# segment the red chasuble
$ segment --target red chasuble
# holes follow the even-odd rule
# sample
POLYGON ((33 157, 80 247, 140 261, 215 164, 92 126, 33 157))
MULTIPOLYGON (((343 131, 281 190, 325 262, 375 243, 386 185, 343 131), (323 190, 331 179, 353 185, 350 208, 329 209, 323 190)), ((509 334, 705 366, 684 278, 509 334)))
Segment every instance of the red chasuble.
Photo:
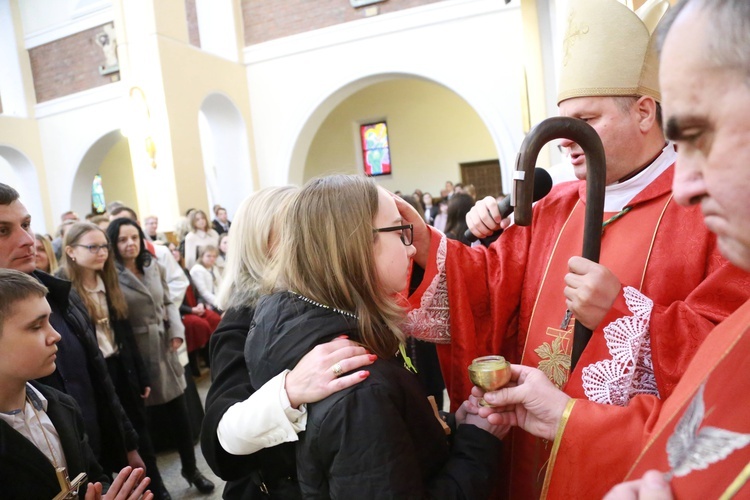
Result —
MULTIPOLYGON (((534 207, 534 219, 531 227, 512 226, 488 249, 481 247, 468 248, 457 242, 446 240, 437 231, 432 234, 430 256, 422 285, 410 298, 411 304, 409 334, 444 345, 437 348, 454 410, 469 395, 471 387, 466 368, 473 358, 489 354, 502 354, 511 361, 540 368, 569 395, 609 405, 624 405, 637 394, 653 394, 663 398, 671 393, 699 345, 711 329, 740 306, 750 295, 750 277, 718 254, 715 237, 705 229, 699 207, 681 208, 671 198, 672 166, 628 203, 632 210, 606 227, 602 239, 601 263, 612 270, 625 288, 592 338, 573 373, 569 373, 572 327, 560 328, 566 308, 563 290, 568 258, 581 253, 585 206, 585 181, 559 185, 534 207)), ((511 498, 531 498, 540 496, 551 445, 520 431, 511 433, 507 468, 509 491, 511 498)), ((587 490, 576 493, 586 496, 587 490)))
POLYGON ((713 330, 700 348, 671 396, 663 403, 654 397, 638 396, 627 407, 604 412, 605 407, 584 401, 573 401, 559 429, 550 465, 555 470, 545 488, 549 498, 572 498, 585 489, 592 498, 601 498, 612 484, 641 477, 648 470, 655 469, 672 474, 671 485, 675 498, 739 498, 750 498, 750 345, 750 300, 735 313, 713 330))

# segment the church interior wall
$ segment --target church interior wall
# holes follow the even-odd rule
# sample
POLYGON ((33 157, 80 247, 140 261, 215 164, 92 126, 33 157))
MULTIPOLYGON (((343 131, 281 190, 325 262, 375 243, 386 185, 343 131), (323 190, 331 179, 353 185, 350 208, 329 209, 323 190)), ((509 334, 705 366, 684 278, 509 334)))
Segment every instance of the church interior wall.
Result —
MULTIPOLYGON (((349 22, 364 18, 370 10, 363 8, 354 8, 347 0, 318 0, 314 2, 307 0, 285 0, 281 3, 277 0, 242 0, 245 45, 250 45, 349 22)), ((438 2, 445 0, 391 0, 371 6, 381 15, 438 2)))
POLYGON ((49 206, 42 192, 39 188, 41 183, 36 166, 20 151, 9 147, 0 145, 0 180, 12 186, 16 189, 32 219, 32 228, 35 232, 46 233, 51 225, 46 224, 49 219, 49 206))
POLYGON ((95 41, 98 34, 103 32, 104 25, 91 28, 74 34, 30 49, 29 53, 35 93, 37 104, 53 99, 107 84, 119 80, 119 72, 108 75, 102 75, 99 71, 99 66, 105 66, 105 60, 100 47, 95 41))
MULTIPOLYGON (((120 201, 130 207, 138 207, 137 191, 133 174, 132 161, 129 148, 128 139, 122 136, 119 136, 104 157, 98 168, 98 172, 102 178, 102 185, 106 187, 107 202, 116 201, 120 201)), ((146 214, 138 214, 145 216, 146 214)))
MULTIPOLYGON (((67 210, 74 209, 86 213, 90 207, 90 200, 77 198, 74 193, 80 194, 86 192, 85 186, 76 186, 74 182, 83 160, 91 148, 100 138, 114 131, 118 134, 123 124, 123 99, 113 98, 44 116, 38 119, 39 132, 52 212, 56 217, 67 210)), ((91 170, 87 187, 90 194, 90 183, 97 167, 86 166, 91 170)), ((107 155, 105 151, 95 156, 100 161, 107 155)), ((113 96, 118 95, 112 87, 113 96)))
POLYGON ((232 218, 243 199, 253 190, 254 184, 248 151, 247 126, 239 110, 231 100, 224 95, 215 93, 207 97, 202 104, 199 123, 203 164, 207 187, 209 206, 220 203, 227 211, 232 218))
POLYGON ((19 191, 31 196, 32 191, 39 200, 30 204, 32 211, 34 227, 43 232, 49 231, 53 213, 46 182, 46 172, 38 124, 36 120, 16 117, 0 116, 0 161, 6 162, 5 174, 0 179, 25 179, 19 191))
POLYGON ((403 74, 430 80, 450 89, 473 107, 482 118, 495 145, 495 156, 504 165, 512 165, 523 136, 519 92, 521 81, 521 60, 516 45, 520 35, 519 9, 493 0, 442 2, 393 14, 389 17, 370 18, 245 48, 245 59, 248 63, 248 82, 255 133, 256 151, 262 186, 302 182, 309 148, 318 127, 338 104, 362 86, 357 83, 367 79, 376 79, 381 75, 403 74))
POLYGON ((358 125, 387 118, 393 174, 376 178, 378 183, 389 190, 409 193, 418 188, 438 196, 447 179, 457 183, 460 178, 459 163, 497 158, 497 150, 485 124, 468 104, 450 90, 434 83, 413 78, 401 78, 371 85, 347 98, 330 113, 318 130, 311 145, 305 166, 305 179, 330 172, 361 173, 362 169, 358 125))
MULTIPOLYGON (((470 136, 452 135, 457 143, 482 142, 471 147, 477 156, 451 160, 451 165, 430 161, 428 166, 404 167, 388 186, 402 191, 423 185, 424 169, 443 169, 439 181, 458 176, 457 162, 496 158, 509 170, 523 137, 520 91, 523 53, 517 48, 522 36, 519 4, 492 0, 395 1, 379 3, 380 15, 315 29, 311 23, 305 32, 244 47, 241 63, 196 47, 205 44, 206 22, 200 17, 206 1, 161 0, 135 4, 116 0, 67 1, 31 0, 19 8, 28 15, 30 6, 43 10, 47 3, 57 4, 27 27, 27 47, 36 47, 112 21, 126 35, 118 42, 122 65, 135 62, 131 68, 122 68, 122 81, 36 104, 39 140, 35 151, 23 151, 42 174, 39 181, 50 192, 46 199, 54 218, 72 207, 73 182, 84 158, 98 140, 122 127, 122 107, 131 86, 140 85, 147 93, 153 123, 160 124, 154 132, 157 168, 153 169, 139 146, 130 144, 139 212, 160 213, 166 228, 171 219, 191 207, 210 208, 198 116, 207 96, 223 95, 232 102, 246 127, 245 168, 250 170, 246 190, 304 180, 320 167, 308 167, 308 157, 317 165, 327 163, 318 146, 311 149, 322 124, 349 96, 380 81, 402 78, 433 82, 457 102, 466 103, 463 112, 475 113, 470 136), (200 42, 190 39, 197 22, 200 42), (82 98, 94 93, 108 96, 95 99, 82 98), (132 15, 145 8, 148 15, 132 15), (196 18, 190 17, 194 5, 196 18)), ((242 27, 247 25, 247 1, 233 0, 231 7, 238 50, 243 45, 242 27)), ((410 129, 394 140, 409 165, 422 156, 410 129)), ((335 154, 350 161, 358 159, 351 122, 345 142, 335 154)), ((400 127, 387 101, 359 113, 395 120, 391 127, 400 127)), ((405 123, 415 123, 429 111, 424 109, 404 118, 405 123)), ((331 10, 316 2, 318 11, 331 10)), ((19 0, 0 0, 18 6, 19 0)), ((266 10, 281 8, 279 1, 266 10)), ((404 106, 421 103, 402 100, 404 106)))
POLYGON ((245 178, 248 170, 251 184, 237 185, 237 189, 244 189, 248 195, 257 184, 252 155, 252 125, 250 113, 250 105, 244 67, 226 60, 198 50, 191 46, 164 39, 159 43, 164 99, 169 121, 169 136, 180 214, 190 208, 209 209, 206 182, 195 182, 204 178, 203 154, 200 146, 199 113, 205 99, 212 94, 221 94, 232 102, 246 126, 244 148, 249 151, 247 160, 235 167, 244 169, 240 178, 245 178))
POLYGON ((187 18, 188 34, 189 43, 193 46, 200 48, 201 47, 200 32, 198 22, 198 16, 196 0, 185 0, 186 18, 187 18))

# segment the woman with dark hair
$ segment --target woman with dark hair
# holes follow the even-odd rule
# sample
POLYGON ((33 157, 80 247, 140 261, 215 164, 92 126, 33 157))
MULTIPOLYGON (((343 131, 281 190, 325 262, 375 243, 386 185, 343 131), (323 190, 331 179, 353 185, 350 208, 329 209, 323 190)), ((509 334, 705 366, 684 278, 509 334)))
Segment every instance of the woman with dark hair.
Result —
POLYGON ((119 399, 139 437, 139 452, 146 465, 146 473, 152 479, 150 488, 158 500, 169 497, 159 472, 152 442, 148 430, 144 400, 149 396, 151 388, 148 373, 136 344, 128 318, 128 307, 119 285, 115 261, 107 235, 101 228, 89 222, 79 222, 72 225, 64 237, 61 267, 57 273, 58 277, 70 280, 72 284, 71 296, 78 297, 93 323, 99 348, 105 361, 119 399))
POLYGON ((466 215, 475 204, 474 200, 469 194, 463 193, 457 193, 450 199, 448 203, 447 220, 445 230, 446 237, 450 239, 456 240, 468 246, 472 244, 464 237, 465 233, 468 228, 466 221, 466 215))
POLYGON ((162 406, 172 417, 170 430, 177 445, 182 464, 182 476, 202 493, 213 492, 214 486, 197 468, 192 438, 192 434, 184 392, 186 385, 183 368, 177 356, 177 350, 184 340, 184 329, 177 306, 170 301, 164 273, 145 247, 145 235, 136 221, 125 218, 112 220, 107 230, 116 260, 119 282, 129 310, 128 316, 140 353, 149 369, 152 391, 146 400, 147 412, 151 417, 156 407, 162 406))

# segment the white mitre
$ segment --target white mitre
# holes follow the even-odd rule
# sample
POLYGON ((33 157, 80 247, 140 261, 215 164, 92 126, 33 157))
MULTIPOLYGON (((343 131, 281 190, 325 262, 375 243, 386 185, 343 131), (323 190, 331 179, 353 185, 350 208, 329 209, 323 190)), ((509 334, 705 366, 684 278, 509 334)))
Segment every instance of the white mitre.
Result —
POLYGON ((616 0, 571 0, 567 31, 563 44, 563 56, 558 94, 558 104, 564 100, 576 97, 607 96, 651 96, 659 103, 660 97, 658 78, 658 58, 654 33, 659 22, 669 7, 668 0, 649 0, 635 12, 616 0))

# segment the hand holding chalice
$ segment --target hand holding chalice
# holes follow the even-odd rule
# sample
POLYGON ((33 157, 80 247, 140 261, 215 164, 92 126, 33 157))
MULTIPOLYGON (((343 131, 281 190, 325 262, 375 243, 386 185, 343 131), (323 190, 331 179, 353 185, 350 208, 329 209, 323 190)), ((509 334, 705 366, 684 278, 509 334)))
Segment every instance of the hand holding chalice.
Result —
MULTIPOLYGON (((468 367, 469 377, 473 384, 485 391, 494 391, 499 389, 508 383, 511 377, 511 366, 503 356, 495 355, 476 357, 468 367)), ((491 406, 482 399, 479 400, 479 405, 487 407, 491 406)))

